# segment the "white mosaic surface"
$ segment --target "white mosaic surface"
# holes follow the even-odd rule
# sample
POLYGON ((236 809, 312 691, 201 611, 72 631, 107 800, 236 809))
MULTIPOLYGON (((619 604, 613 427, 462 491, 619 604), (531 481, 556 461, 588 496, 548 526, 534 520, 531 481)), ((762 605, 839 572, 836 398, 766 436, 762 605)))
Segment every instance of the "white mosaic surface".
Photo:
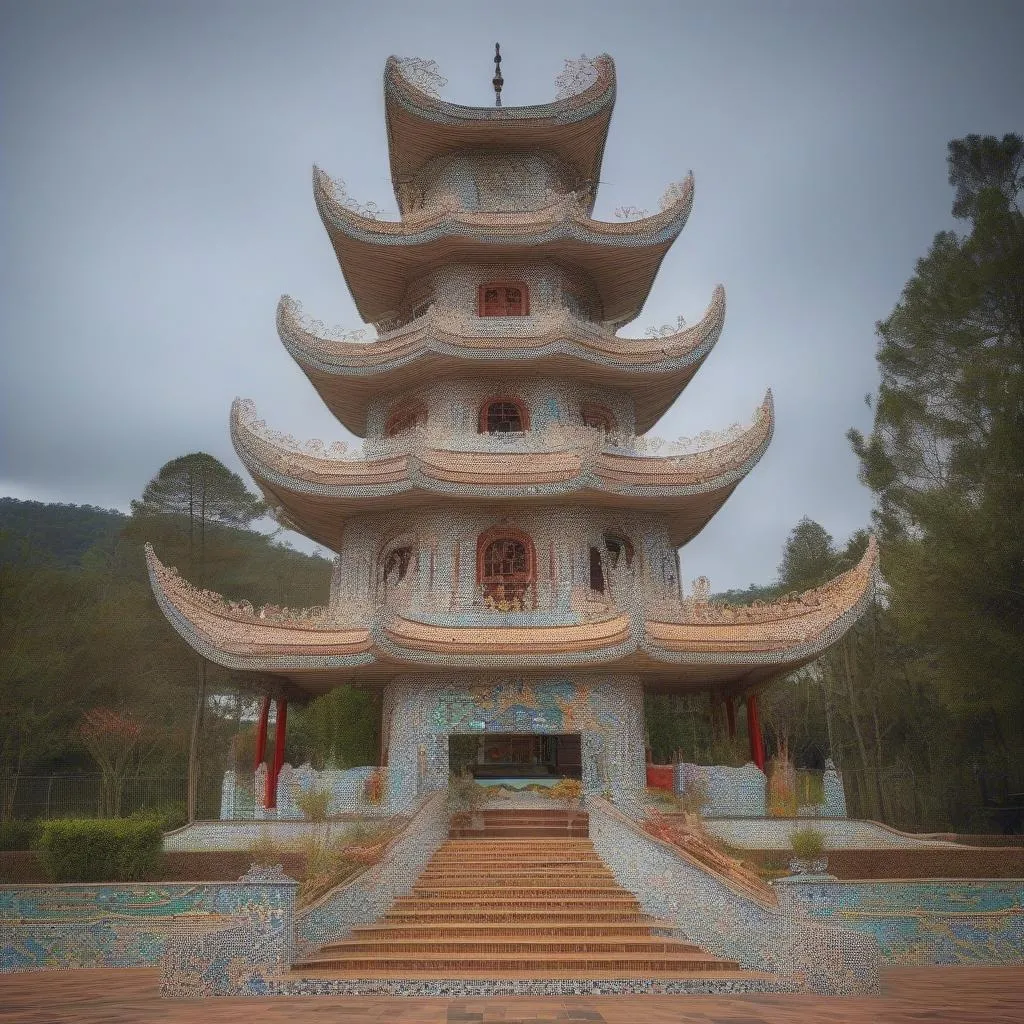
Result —
POLYGON ((241 851, 250 849, 256 840, 265 836, 277 842, 285 843, 298 841, 315 833, 322 835, 325 829, 330 836, 340 836, 353 826, 355 819, 321 823, 313 823, 305 821, 253 821, 219 822, 215 821, 197 822, 171 833, 165 834, 163 848, 165 852, 241 851))
POLYGON ((950 842, 912 837, 893 832, 873 822, 860 820, 809 818, 798 819, 716 819, 704 821, 707 830, 732 846, 756 849, 790 849, 790 834, 795 830, 812 827, 824 833, 826 849, 950 848, 957 845, 950 842))

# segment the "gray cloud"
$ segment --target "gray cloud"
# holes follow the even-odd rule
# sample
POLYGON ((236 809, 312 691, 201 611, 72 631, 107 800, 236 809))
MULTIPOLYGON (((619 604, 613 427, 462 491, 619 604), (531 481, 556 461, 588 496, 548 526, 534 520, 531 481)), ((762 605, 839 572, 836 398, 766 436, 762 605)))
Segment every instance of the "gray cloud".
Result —
POLYGON ((607 51, 616 58, 620 83, 597 214, 608 219, 621 204, 653 208, 665 185, 693 167, 698 189, 691 222, 665 261, 644 315, 627 332, 701 313, 717 281, 727 285, 729 310, 725 332, 710 360, 655 432, 670 439, 747 420, 767 387, 774 389, 779 428, 769 453, 709 527, 684 552, 684 575, 708 574, 716 589, 771 579, 787 532, 803 514, 813 516, 839 539, 869 522, 870 496, 859 484, 844 430, 871 425, 862 395, 876 387, 874 322, 887 315, 935 232, 951 225, 944 147, 954 136, 1021 130, 1020 6, 1015 3, 645 3, 480 3, 20 2, 0 8, 3 234, 0 494, 124 508, 165 460, 201 448, 240 469, 227 435, 227 412, 235 394, 254 398, 271 426, 302 436, 345 436, 276 339, 272 314, 279 294, 289 291, 317 318, 354 327, 358 320, 313 207, 309 177, 314 160, 346 180, 353 195, 392 211, 380 81, 389 53, 435 58, 450 81, 444 96, 473 105, 489 103, 493 41, 503 43, 506 104, 545 102, 564 58, 607 51))

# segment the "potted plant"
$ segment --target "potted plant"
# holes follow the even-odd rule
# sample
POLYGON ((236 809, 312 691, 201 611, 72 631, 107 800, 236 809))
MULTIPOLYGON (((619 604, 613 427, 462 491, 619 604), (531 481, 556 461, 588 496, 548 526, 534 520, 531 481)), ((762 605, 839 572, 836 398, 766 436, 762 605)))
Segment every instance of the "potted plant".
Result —
POLYGON ((790 861, 789 868, 793 874, 824 874, 828 868, 827 859, 823 854, 825 846, 825 835, 820 830, 808 827, 792 831, 790 838, 790 844, 795 858, 790 861))

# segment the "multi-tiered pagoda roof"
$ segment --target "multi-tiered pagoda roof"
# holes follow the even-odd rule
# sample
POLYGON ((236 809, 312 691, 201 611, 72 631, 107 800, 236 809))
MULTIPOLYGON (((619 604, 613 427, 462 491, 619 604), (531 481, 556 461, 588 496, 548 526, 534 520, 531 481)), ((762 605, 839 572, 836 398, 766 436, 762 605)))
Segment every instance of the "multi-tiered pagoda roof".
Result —
MULTIPOLYGON (((658 521, 673 549, 688 542, 708 523, 768 447, 774 424, 770 391, 748 425, 701 446, 655 446, 644 434, 682 392, 715 345, 724 324, 725 292, 718 287, 704 316, 694 325, 653 338, 619 337, 616 330, 639 313, 664 255, 687 221, 693 202, 693 176, 670 189, 659 213, 613 224, 591 218, 615 91, 614 64, 603 56, 592 63, 592 81, 575 94, 542 106, 477 108, 447 104, 411 82, 398 61, 388 60, 384 84, 390 157, 400 219, 389 222, 358 208, 324 172, 313 173, 316 205, 360 314, 379 329, 376 341, 336 338, 304 323, 293 300, 282 299, 276 319, 281 340, 337 419, 368 444, 362 453, 295 440, 267 429, 249 401, 234 403, 231 434, 241 460, 282 522, 335 551, 342 551, 350 524, 359 518, 455 508, 507 517, 536 510, 584 509, 658 521), (410 419, 411 426, 389 437, 379 413, 396 395, 408 400, 424 382, 495 374, 629 394, 632 418, 629 431, 556 420, 503 435, 410 419), (420 282, 450 265, 481 266, 542 261, 585 283, 582 312, 564 302, 492 317, 424 299, 420 282), (553 191, 527 180, 527 192, 506 209, 484 204, 466 184, 460 154, 469 150, 485 163, 491 150, 526 155, 542 149, 561 186, 553 191)), ((192 587, 148 551, 149 572, 158 601, 175 628, 202 656, 233 669, 271 675, 310 695, 347 681, 385 682, 403 673, 480 669, 615 669, 659 686, 743 693, 814 659, 849 629, 868 601, 878 566, 873 540, 858 566, 821 588, 768 605, 716 606, 699 593, 684 599, 674 575, 659 589, 646 585, 656 572, 639 550, 629 573, 621 565, 598 587, 574 574, 562 579, 553 542, 543 599, 514 603, 468 601, 459 584, 459 544, 449 579, 435 570, 436 540, 426 560, 378 600, 336 595, 328 609, 256 609, 192 587)))

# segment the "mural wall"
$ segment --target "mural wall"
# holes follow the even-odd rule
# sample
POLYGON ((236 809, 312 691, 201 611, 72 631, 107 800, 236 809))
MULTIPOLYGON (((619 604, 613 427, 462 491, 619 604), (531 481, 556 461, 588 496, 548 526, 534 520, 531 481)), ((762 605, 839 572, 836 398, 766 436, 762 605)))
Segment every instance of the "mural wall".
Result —
POLYGON ((447 787, 449 775, 449 736, 463 734, 509 733, 551 735, 580 733, 582 752, 582 782, 586 793, 607 793, 626 802, 644 787, 644 733, 642 687, 637 677, 609 676, 586 679, 557 676, 539 678, 475 676, 472 681, 437 682, 436 678, 406 676, 389 685, 385 693, 385 721, 389 723, 388 772, 391 806, 402 806, 419 794, 447 787))

